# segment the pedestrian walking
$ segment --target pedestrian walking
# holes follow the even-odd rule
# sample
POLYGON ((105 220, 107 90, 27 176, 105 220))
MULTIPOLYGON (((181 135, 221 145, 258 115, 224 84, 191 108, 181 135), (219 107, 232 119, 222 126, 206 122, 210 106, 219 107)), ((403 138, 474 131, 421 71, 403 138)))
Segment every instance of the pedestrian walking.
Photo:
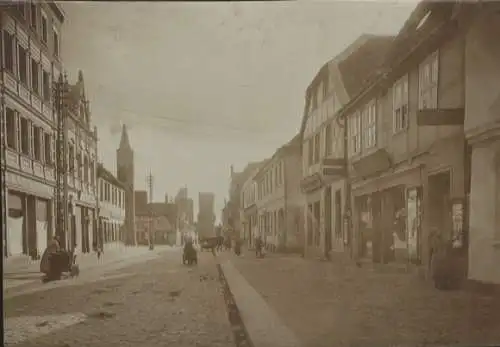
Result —
POLYGON ((256 257, 262 257, 262 246, 263 246, 261 237, 259 235, 256 239, 255 245, 256 253, 256 257))

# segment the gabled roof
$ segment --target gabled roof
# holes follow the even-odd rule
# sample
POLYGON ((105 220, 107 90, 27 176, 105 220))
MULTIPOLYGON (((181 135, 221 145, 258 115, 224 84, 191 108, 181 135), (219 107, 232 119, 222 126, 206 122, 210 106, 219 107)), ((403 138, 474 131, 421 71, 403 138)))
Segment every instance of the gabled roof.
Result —
POLYGON ((344 87, 350 99, 354 97, 372 80, 373 76, 378 75, 379 70, 383 65, 386 55, 394 40, 393 36, 364 35, 365 41, 355 50, 343 60, 338 63, 338 67, 340 72, 344 87))
POLYGON ((102 163, 98 163, 97 170, 97 177, 105 180, 116 186, 121 187, 119 188, 126 189, 123 187, 125 187, 124 183, 117 179, 111 172, 104 168, 104 167, 102 163))
POLYGON ((420 57, 427 54, 438 46, 442 40, 449 38, 450 33, 456 33, 457 24, 462 18, 462 26, 466 26, 469 21, 463 19, 471 19, 474 15, 474 7, 475 3, 438 1, 424 0, 419 3, 406 22, 395 39, 386 57, 384 64, 384 73, 380 75, 363 88, 356 97, 352 98, 340 111, 341 117, 345 116, 361 100, 373 90, 381 88, 385 88, 397 78, 397 71, 401 72, 401 69, 408 69, 406 62, 411 61, 409 58, 414 57, 420 57))
POLYGON ((330 73, 329 65, 336 64, 340 74, 340 78, 350 100, 354 97, 368 84, 378 75, 379 71, 383 65, 385 57, 394 39, 394 36, 386 36, 363 34, 339 54, 324 65, 307 88, 305 105, 299 134, 301 139, 305 129, 308 113, 308 101, 311 89, 317 86, 319 78, 326 73, 330 73))

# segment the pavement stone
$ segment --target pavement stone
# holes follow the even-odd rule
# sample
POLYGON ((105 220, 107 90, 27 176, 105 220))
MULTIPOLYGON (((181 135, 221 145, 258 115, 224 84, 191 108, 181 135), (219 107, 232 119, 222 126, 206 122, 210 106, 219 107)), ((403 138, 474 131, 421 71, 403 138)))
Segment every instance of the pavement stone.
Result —
MULTIPOLYGON (((50 315, 85 315, 85 319, 78 323, 39 335, 34 338, 17 343, 18 347, 45 346, 78 346, 107 347, 111 345, 151 347, 160 345, 191 346, 213 346, 228 347, 234 344, 213 256, 208 253, 199 255, 199 265, 191 267, 181 265, 181 252, 166 252, 161 257, 141 264, 135 264, 109 273, 110 278, 77 286, 57 287, 4 300, 5 324, 7 328, 12 320, 31 322, 33 319, 20 320, 19 317, 38 317, 50 315)), ((8 330, 9 336, 15 337, 16 333, 8 330)), ((17 329, 22 332, 26 329, 17 329)))
POLYGON ((304 347, 341 346, 378 346, 467 345, 500 345, 500 298, 462 291, 437 291, 428 283, 413 275, 366 266, 361 267, 309 260, 293 256, 276 256, 257 259, 249 252, 240 257, 223 253, 219 257, 228 258, 237 269, 277 313, 285 324, 294 331, 304 347))
MULTIPOLYGON (((92 274, 96 270, 100 271, 123 267, 133 263, 141 262, 159 256, 161 253, 169 251, 176 251, 176 248, 166 246, 162 247, 160 246, 151 251, 144 247, 129 247, 114 250, 103 255, 100 259, 93 253, 79 255, 77 262, 84 277, 90 271, 92 274)), ((29 262, 16 267, 12 263, 4 266, 3 283, 4 295, 10 296, 11 294, 24 293, 27 289, 35 290, 32 288, 44 288, 48 285, 41 286, 40 280, 43 275, 39 272, 39 263, 29 262)), ((53 286, 57 286, 69 284, 65 282, 54 282, 53 286)))

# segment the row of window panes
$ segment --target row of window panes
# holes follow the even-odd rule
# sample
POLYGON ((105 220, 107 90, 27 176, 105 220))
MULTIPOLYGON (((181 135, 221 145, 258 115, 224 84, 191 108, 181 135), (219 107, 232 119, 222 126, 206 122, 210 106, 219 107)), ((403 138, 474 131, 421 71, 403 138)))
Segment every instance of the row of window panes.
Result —
POLYGON ((315 164, 319 163, 321 157, 328 157, 336 153, 342 149, 343 138, 338 133, 334 133, 334 129, 336 129, 330 121, 324 128, 324 138, 321 131, 317 133, 306 142, 305 150, 307 150, 307 162, 305 165, 308 167, 315 164), (321 140, 323 137, 324 141, 324 147, 321 146, 322 141, 321 140))
POLYGON ((120 237, 119 232, 120 226, 114 223, 109 223, 105 221, 102 223, 104 243, 114 242, 120 240, 120 237))
POLYGON ((310 112, 307 121, 306 126, 304 132, 304 137, 308 137, 309 135, 313 133, 325 122, 334 115, 334 100, 333 95, 332 97, 324 101, 320 108, 310 112))
POLYGON ((255 201, 255 191, 254 186, 250 186, 244 191, 243 196, 243 206, 246 207, 254 203, 255 201))
POLYGON ((96 171, 94 170, 96 169, 94 161, 88 159, 89 156, 83 155, 83 166, 82 163, 82 152, 78 152, 75 157, 75 147, 71 142, 68 146, 68 169, 70 173, 75 173, 75 161, 76 163, 76 171, 77 177, 83 180, 84 182, 89 183, 94 187, 96 171))
POLYGON ((275 188, 280 187, 283 183, 284 177, 284 173, 283 162, 281 161, 269 170, 266 174, 264 178, 259 185, 259 199, 273 192, 275 188))
POLYGON ((45 101, 50 101, 51 91, 50 73, 40 68, 41 64, 31 57, 31 56, 25 48, 15 42, 14 36, 7 31, 3 31, 4 59, 4 68, 15 76, 27 87, 31 87, 31 90, 36 94, 42 96, 45 101))
MULTIPOLYGON (((24 19, 28 22, 30 27, 35 33, 39 34, 39 25, 41 30, 41 40, 46 46, 48 43, 49 31, 49 27, 47 15, 43 11, 35 1, 28 2, 22 2, 18 3, 17 7, 23 19, 24 19), (38 13, 39 13, 38 9, 40 9, 41 19, 39 22, 38 17, 39 19, 38 13)), ((53 54, 58 57, 60 53, 60 41, 58 32, 55 30, 53 30, 53 54)))
POLYGON ((52 166, 54 159, 54 153, 55 147, 53 143, 53 134, 46 132, 40 127, 33 124, 28 118, 21 116, 18 112, 6 106, 5 110, 6 136, 7 147, 15 151, 31 157, 36 160, 52 166))
POLYGON ((99 194, 100 201, 104 201, 108 202, 123 209, 125 201, 124 191, 118 188, 110 183, 106 181, 101 179, 99 189, 100 189, 99 194))
POLYGON ((259 230, 266 235, 270 235, 275 234, 278 230, 278 220, 279 218, 278 211, 273 211, 275 212, 269 212, 265 213, 265 215, 260 216, 259 226, 259 230))

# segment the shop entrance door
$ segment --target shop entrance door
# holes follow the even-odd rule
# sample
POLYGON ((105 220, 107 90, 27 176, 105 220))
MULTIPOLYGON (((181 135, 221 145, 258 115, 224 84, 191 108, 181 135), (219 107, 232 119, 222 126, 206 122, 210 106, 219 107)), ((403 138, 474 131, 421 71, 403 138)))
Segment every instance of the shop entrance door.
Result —
POLYGON ((451 236, 451 224, 450 191, 451 178, 449 170, 446 172, 440 173, 430 176, 429 177, 429 199, 430 231, 434 230, 440 234, 444 239, 449 239, 451 236))

